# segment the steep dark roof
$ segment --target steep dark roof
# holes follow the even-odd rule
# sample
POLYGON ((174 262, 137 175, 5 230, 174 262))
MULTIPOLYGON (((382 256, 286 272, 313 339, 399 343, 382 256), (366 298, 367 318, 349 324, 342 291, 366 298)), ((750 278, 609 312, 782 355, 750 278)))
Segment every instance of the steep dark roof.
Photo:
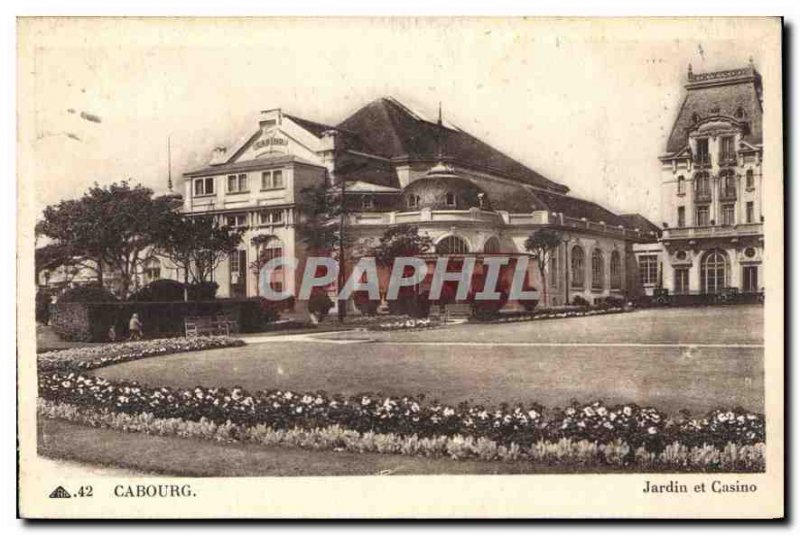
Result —
POLYGON ((540 191, 536 191, 535 196, 552 212, 562 213, 566 216, 574 218, 585 218, 590 221, 597 222, 604 222, 610 226, 617 226, 621 225, 626 226, 624 220, 619 216, 593 202, 569 196, 540 191))
POLYGON ((688 133, 695 123, 695 116, 700 119, 712 116, 724 116, 747 123, 747 129, 744 140, 752 144, 762 144, 762 111, 760 99, 761 83, 759 74, 752 68, 697 74, 690 74, 689 82, 686 86, 687 92, 668 140, 666 152, 670 154, 678 152, 688 144, 688 133), (744 118, 736 118, 736 112, 740 107, 745 113, 744 118))
POLYGON ((283 115, 315 135, 317 137, 321 137, 325 131, 333 130, 337 130, 336 127, 312 121, 288 114, 284 113, 283 115))
POLYGON ((381 98, 366 105, 339 124, 337 128, 356 133, 368 152, 388 158, 433 161, 437 159, 440 147, 445 161, 480 170, 497 173, 508 178, 553 191, 568 192, 567 187, 552 181, 465 132, 440 126, 417 117, 404 106, 392 98, 381 98))
POLYGON ((637 213, 633 214, 622 214, 618 217, 625 221, 624 225, 628 228, 633 229, 639 228, 638 229, 644 232, 654 232, 657 236, 661 236, 661 229, 645 217, 637 213))
POLYGON ((337 180, 342 178, 348 182, 360 181, 396 188, 400 188, 399 180, 396 171, 390 162, 360 155, 347 151, 342 151, 337 156, 335 170, 337 180))

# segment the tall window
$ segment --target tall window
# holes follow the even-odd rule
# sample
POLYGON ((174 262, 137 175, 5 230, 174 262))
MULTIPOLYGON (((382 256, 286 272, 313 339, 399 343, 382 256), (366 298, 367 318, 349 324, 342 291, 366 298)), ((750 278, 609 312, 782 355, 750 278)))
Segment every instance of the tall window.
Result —
POLYGON ((455 196, 456 195, 451 192, 447 192, 445 196, 445 204, 448 206, 456 206, 456 200, 455 196))
POLYGON ((687 294, 689 291, 689 268, 674 268, 674 293, 679 294, 687 294))
POLYGON ((710 162, 709 155, 709 146, 707 138, 702 138, 696 140, 696 154, 695 161, 700 164, 707 164, 710 162))
POLYGON ((734 137, 732 136, 725 136, 720 138, 720 162, 727 162, 735 160, 734 137))
POLYGON ((752 169, 748 169, 745 176, 746 178, 746 188, 749 192, 750 191, 754 189, 754 173, 752 169))
POLYGON ((701 280, 703 293, 712 294, 720 293, 727 285, 728 275, 728 267, 727 256, 724 252, 717 250, 711 250, 704 258, 701 264, 701 280))
POLYGON ((695 193, 698 198, 710 198, 711 194, 710 181, 709 174, 705 172, 700 172, 695 175, 695 193))
POLYGON ((610 263, 610 285, 611 289, 621 289, 622 285, 622 271, 621 260, 619 252, 615 250, 611 252, 610 263))
POLYGON ((758 291, 758 266, 744 266, 743 269, 743 281, 742 290, 749 293, 758 291))
POLYGON ((456 236, 448 236, 437 243, 435 249, 437 254, 464 254, 468 252, 468 246, 464 240, 456 236))
POLYGON ((746 222, 751 224, 754 220, 754 204, 751 200, 746 203, 746 222))
POLYGON ((677 182, 677 194, 680 195, 684 195, 685 193, 685 179, 682 175, 678 177, 677 182))
POLYGON ((585 255, 583 249, 577 245, 572 248, 571 255, 571 286, 574 288, 583 288, 585 281, 585 255))
POLYGON ((658 259, 657 255, 641 255, 639 258, 639 269, 640 281, 642 285, 654 285, 657 283, 658 275, 658 259))
POLYGON ((731 170, 725 170, 720 173, 720 191, 721 197, 730 199, 736 197, 736 186, 735 173, 731 170))
POLYGON ((680 229, 681 228, 685 227, 686 222, 685 219, 685 207, 683 206, 679 206, 678 209, 678 218, 677 225, 680 229))
POLYGON ((602 289, 604 285, 604 260, 602 252, 598 249, 595 249, 592 253, 592 289, 602 289))
POLYGON ((195 179, 194 184, 194 196, 214 195, 214 179, 209 177, 210 178, 203 178, 195 179))
POLYGON ((551 251, 550 260, 549 274, 550 280, 550 285, 553 287, 557 287, 559 284, 560 276, 559 272, 558 249, 551 251))
POLYGON ((419 205, 420 199, 418 195, 409 195, 407 199, 408 207, 408 208, 415 209, 419 207, 419 205))
POLYGON ((709 210, 709 206, 698 206, 696 213, 696 226, 710 226, 709 210))
POLYGON ((274 170, 270 171, 266 171, 262 172, 262 180, 261 189, 279 189, 284 187, 284 184, 282 170, 274 170))
POLYGON ((735 219, 734 204, 726 204, 722 206, 722 224, 725 225, 730 226, 735 224, 735 219))

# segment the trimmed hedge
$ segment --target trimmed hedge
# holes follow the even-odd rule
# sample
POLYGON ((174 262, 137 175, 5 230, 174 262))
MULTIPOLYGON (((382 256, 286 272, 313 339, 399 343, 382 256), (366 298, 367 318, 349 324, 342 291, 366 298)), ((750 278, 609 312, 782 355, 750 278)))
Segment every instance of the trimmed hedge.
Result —
POLYGON ((145 338, 159 338, 184 335, 185 329, 184 321, 186 317, 224 315, 237 323, 240 332, 259 332, 269 320, 278 317, 265 314, 258 299, 221 299, 212 301, 166 302, 115 302, 72 303, 59 301, 54 308, 55 312, 51 320, 52 327, 63 339, 91 342, 107 341, 110 327, 114 325, 118 338, 125 338, 129 335, 128 324, 132 314, 137 313, 142 323, 145 338))

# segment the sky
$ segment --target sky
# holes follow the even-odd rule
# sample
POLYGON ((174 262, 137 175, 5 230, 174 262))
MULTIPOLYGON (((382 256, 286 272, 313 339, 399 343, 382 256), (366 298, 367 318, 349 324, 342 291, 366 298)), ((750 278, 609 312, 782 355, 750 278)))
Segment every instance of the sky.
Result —
POLYGON ((180 189, 183 172, 205 165, 214 146, 231 144, 254 131, 259 110, 278 108, 300 117, 334 125, 374 99, 389 95, 434 117, 441 101, 445 119, 553 180, 570 187, 571 194, 597 202, 618 213, 640 212, 659 225, 660 156, 682 100, 689 62, 697 72, 745 66, 751 56, 758 69, 762 51, 757 33, 742 31, 742 22, 596 21, 469 19, 316 19, 131 20, 71 19, 22 24, 21 43, 32 50, 32 92, 19 92, 31 113, 19 115, 28 127, 19 142, 27 144, 35 158, 36 203, 40 207, 80 195, 95 182, 102 185, 129 178, 161 192, 166 190, 168 172, 167 139, 171 140, 172 178, 180 189))

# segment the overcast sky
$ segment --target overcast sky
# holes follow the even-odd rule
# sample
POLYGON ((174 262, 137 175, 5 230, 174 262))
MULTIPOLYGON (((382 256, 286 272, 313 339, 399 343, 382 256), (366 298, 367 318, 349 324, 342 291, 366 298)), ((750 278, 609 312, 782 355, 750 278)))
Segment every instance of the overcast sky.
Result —
POLYGON ((29 37, 37 45, 34 94, 19 97, 34 100, 36 139, 21 140, 33 144, 37 160, 36 182, 39 206, 78 196, 95 181, 104 184, 130 177, 161 192, 167 188, 167 137, 171 135, 173 180, 182 185, 181 173, 206 163, 214 145, 228 145, 254 129, 259 110, 277 107, 305 118, 334 125, 371 100, 387 95, 433 116, 440 100, 447 120, 568 188, 572 194, 598 202, 619 213, 640 212, 659 224, 659 157, 681 102, 689 62, 696 72, 745 66, 751 55, 758 68, 761 51, 758 38, 745 38, 734 22, 680 24, 666 22, 626 23, 472 20, 312 20, 288 22, 275 20, 173 21, 166 19, 128 22, 83 20, 35 25, 29 37), (99 117, 99 123, 80 115, 82 111, 99 117))

